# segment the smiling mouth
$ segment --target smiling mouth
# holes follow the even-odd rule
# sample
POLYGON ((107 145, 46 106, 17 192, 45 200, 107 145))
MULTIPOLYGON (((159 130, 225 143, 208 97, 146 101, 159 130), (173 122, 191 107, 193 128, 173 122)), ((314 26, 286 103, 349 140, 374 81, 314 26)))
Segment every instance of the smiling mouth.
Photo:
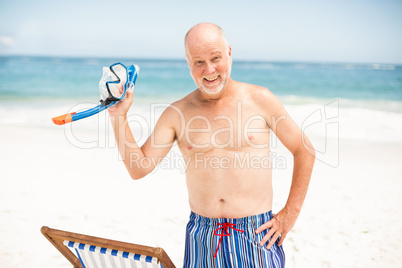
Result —
POLYGON ((204 78, 205 81, 209 82, 213 82, 217 80, 220 76, 221 75, 217 75, 217 76, 209 78, 204 78))

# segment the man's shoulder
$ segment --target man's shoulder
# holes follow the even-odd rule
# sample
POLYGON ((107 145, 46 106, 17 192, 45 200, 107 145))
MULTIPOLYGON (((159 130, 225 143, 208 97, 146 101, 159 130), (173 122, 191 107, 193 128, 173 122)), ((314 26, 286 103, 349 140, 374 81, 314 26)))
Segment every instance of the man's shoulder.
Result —
POLYGON ((257 85, 241 82, 236 82, 238 83, 238 87, 241 92, 241 94, 250 97, 251 100, 257 102, 257 103, 271 101, 276 97, 274 95, 268 88, 257 85))
POLYGON ((192 96, 192 92, 184 97, 173 102, 170 106, 172 108, 173 106, 173 110, 175 108, 183 109, 191 103, 192 96))
POLYGON ((175 101, 166 107, 166 108, 162 115, 164 118, 168 118, 171 120, 178 119, 182 119, 186 110, 193 103, 192 98, 193 100, 192 94, 194 93, 191 93, 181 99, 175 101))
POLYGON ((245 103, 252 107, 254 112, 262 114, 266 119, 271 118, 273 114, 277 113, 280 109, 279 108, 283 106, 279 99, 271 92, 268 88, 252 84, 240 83, 239 86, 239 90, 241 91, 240 98, 245 100, 245 103))

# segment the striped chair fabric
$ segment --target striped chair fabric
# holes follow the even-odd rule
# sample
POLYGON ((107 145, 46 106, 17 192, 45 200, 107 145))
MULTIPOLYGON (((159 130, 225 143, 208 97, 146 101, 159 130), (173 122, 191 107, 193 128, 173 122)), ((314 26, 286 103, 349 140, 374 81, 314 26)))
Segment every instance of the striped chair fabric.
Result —
POLYGON ((65 240, 63 244, 68 247, 74 252, 75 252, 81 263, 85 268, 110 268, 163 268, 163 266, 159 263, 157 258, 149 256, 120 251, 108 248, 94 246, 65 240))
POLYGON ((41 229, 42 234, 46 237, 75 268, 152 268, 175 268, 175 266, 167 254, 162 248, 156 247, 152 247, 112 240, 108 239, 54 229, 44 226, 41 229))

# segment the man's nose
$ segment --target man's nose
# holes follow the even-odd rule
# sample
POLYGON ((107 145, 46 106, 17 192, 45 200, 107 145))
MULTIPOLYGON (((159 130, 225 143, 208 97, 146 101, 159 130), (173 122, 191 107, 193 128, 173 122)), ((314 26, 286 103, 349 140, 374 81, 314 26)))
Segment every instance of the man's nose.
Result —
POLYGON ((214 64, 210 63, 206 63, 204 73, 205 71, 205 74, 209 75, 214 73, 215 72, 215 68, 214 64))

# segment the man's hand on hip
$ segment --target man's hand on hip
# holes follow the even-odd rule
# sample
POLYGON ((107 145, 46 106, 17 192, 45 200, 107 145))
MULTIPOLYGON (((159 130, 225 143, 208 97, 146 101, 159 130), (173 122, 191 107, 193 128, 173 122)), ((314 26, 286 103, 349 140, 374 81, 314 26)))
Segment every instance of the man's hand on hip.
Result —
POLYGON ((267 247, 269 250, 272 246, 278 239, 280 237, 278 244, 278 246, 281 246, 287 234, 293 227, 298 217, 298 213, 292 213, 285 207, 280 211, 276 214, 274 216, 271 220, 260 226, 256 231, 257 234, 262 232, 263 230, 270 229, 261 241, 260 244, 262 247, 271 237, 271 239, 267 247))

